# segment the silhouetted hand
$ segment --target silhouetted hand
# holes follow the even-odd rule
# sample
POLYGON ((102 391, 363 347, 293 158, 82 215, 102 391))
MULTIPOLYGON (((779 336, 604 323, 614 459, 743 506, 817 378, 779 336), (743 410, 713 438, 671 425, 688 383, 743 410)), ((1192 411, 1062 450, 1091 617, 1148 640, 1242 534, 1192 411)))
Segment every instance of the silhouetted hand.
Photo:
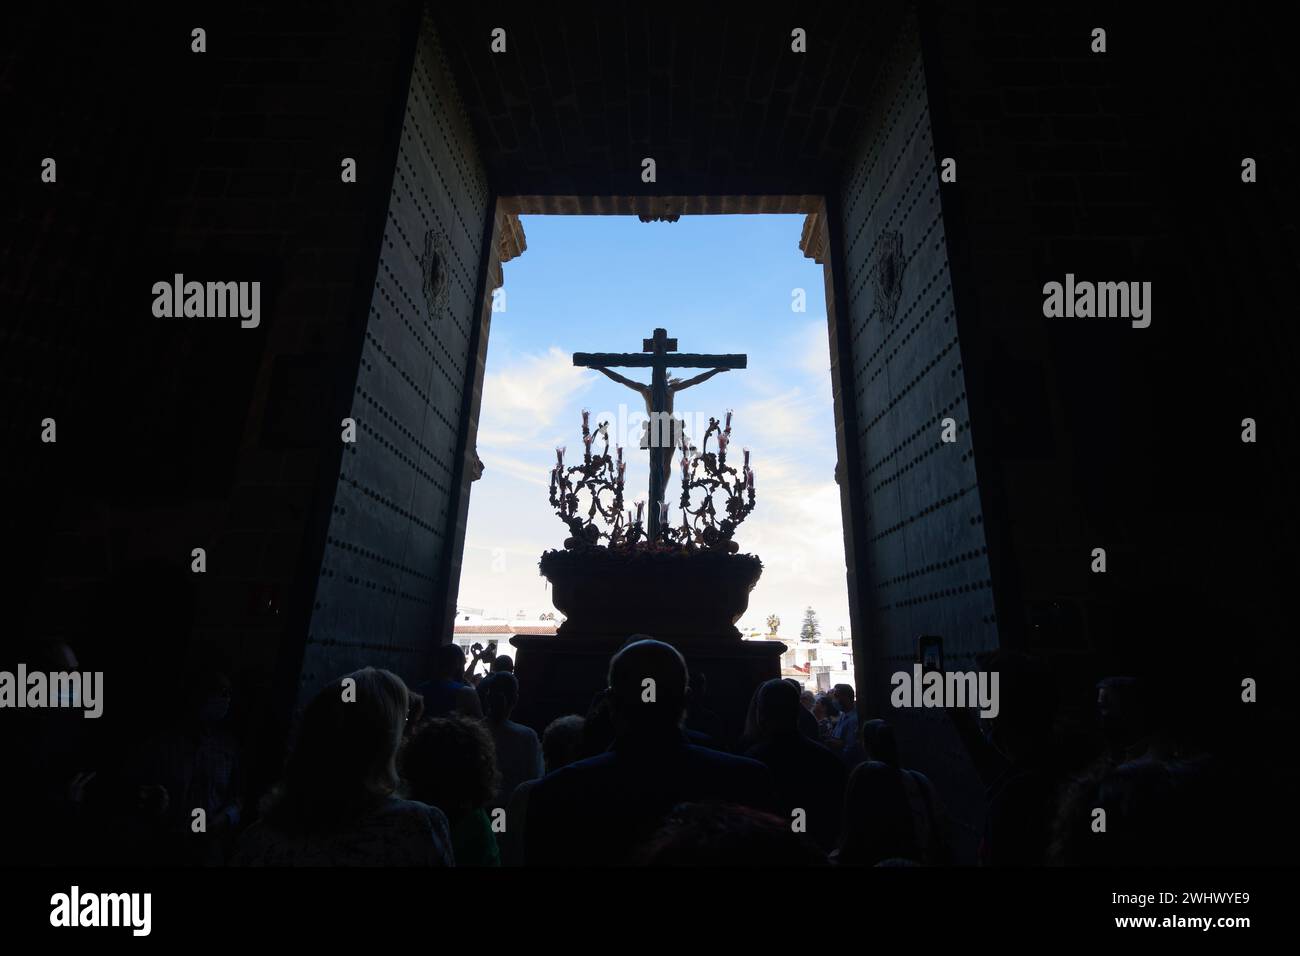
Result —
POLYGON ((137 808, 148 814, 157 816, 165 813, 170 804, 170 798, 166 788, 158 784, 142 785, 137 789, 137 808))
POLYGON ((67 787, 66 795, 69 802, 78 805, 84 802, 86 788, 91 780, 96 776, 97 771, 77 772, 70 780, 67 787))

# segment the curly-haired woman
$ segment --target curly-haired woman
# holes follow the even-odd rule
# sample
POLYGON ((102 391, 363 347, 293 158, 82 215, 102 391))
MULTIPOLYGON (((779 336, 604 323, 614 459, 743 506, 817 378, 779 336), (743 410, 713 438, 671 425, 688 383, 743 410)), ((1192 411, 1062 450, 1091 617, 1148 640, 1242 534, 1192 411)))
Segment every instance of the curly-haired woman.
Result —
POLYGON ((440 808, 450 821, 454 857, 458 866, 496 866, 501 864, 496 837, 486 810, 492 803, 498 784, 495 750, 492 737, 480 721, 456 715, 429 720, 409 740, 402 755, 401 767, 410 798, 440 808))

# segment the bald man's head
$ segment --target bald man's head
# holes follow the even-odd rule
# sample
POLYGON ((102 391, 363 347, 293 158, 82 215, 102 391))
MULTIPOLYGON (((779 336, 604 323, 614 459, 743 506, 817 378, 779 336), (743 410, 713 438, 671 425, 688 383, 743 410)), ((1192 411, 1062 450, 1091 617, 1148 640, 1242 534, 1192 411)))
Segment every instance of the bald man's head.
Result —
POLYGON ((637 635, 638 639, 629 643, 612 658, 609 670, 610 698, 620 730, 649 730, 675 727, 680 724, 685 707, 688 685, 688 672, 684 658, 675 648, 663 642, 637 635))

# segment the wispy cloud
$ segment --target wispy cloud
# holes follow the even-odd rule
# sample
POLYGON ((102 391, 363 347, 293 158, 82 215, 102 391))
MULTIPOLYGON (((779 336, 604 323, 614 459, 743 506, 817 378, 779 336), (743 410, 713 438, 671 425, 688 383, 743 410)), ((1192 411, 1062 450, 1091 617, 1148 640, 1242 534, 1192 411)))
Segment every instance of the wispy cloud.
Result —
POLYGON ((827 323, 822 319, 808 321, 798 333, 796 342, 792 343, 790 354, 794 357, 798 368, 806 374, 814 384, 829 389, 830 358, 827 323))
POLYGON ((488 374, 485 379, 483 406, 481 410, 478 442, 481 447, 528 446, 548 443, 562 414, 572 409, 577 397, 591 388, 593 381, 587 370, 573 366, 571 355, 553 345, 543 353, 526 355, 488 374))
POLYGON ((482 445, 478 453, 485 466, 485 474, 489 469, 495 472, 500 472, 515 480, 542 487, 549 487, 548 467, 555 463, 543 457, 529 458, 517 458, 489 450, 482 445))

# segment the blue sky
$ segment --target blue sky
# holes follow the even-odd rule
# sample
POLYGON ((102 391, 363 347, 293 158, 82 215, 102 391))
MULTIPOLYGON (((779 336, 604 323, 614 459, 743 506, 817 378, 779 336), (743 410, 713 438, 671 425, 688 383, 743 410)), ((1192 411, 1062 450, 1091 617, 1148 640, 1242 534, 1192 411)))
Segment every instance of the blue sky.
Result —
MULTIPOLYGON (((665 327, 683 352, 748 353, 748 369, 729 371, 677 395, 674 411, 690 425, 734 408, 732 446, 751 448, 758 504, 735 536, 742 550, 760 555, 766 566, 741 625, 760 627, 771 612, 781 616, 783 636, 795 634, 805 606, 815 607, 827 637, 848 623, 841 515, 833 474, 836 460, 822 269, 797 248, 803 220, 801 215, 685 216, 676 223, 641 223, 635 216, 522 216, 528 250, 504 266, 505 309, 492 317, 478 444, 486 472, 473 488, 458 605, 501 616, 554 610, 536 564, 542 551, 561 546, 567 532, 547 501, 547 483, 556 445, 567 446, 566 463, 581 451, 581 409, 590 408, 593 422, 610 419, 612 434, 626 425, 627 501, 647 497, 648 458, 637 446, 638 425, 629 416, 644 413, 640 396, 594 371, 571 366, 574 351, 634 352, 656 327, 665 327), (796 287, 806 293, 806 312, 792 310, 796 287)), ((626 377, 649 381, 648 369, 624 369, 626 377)))

